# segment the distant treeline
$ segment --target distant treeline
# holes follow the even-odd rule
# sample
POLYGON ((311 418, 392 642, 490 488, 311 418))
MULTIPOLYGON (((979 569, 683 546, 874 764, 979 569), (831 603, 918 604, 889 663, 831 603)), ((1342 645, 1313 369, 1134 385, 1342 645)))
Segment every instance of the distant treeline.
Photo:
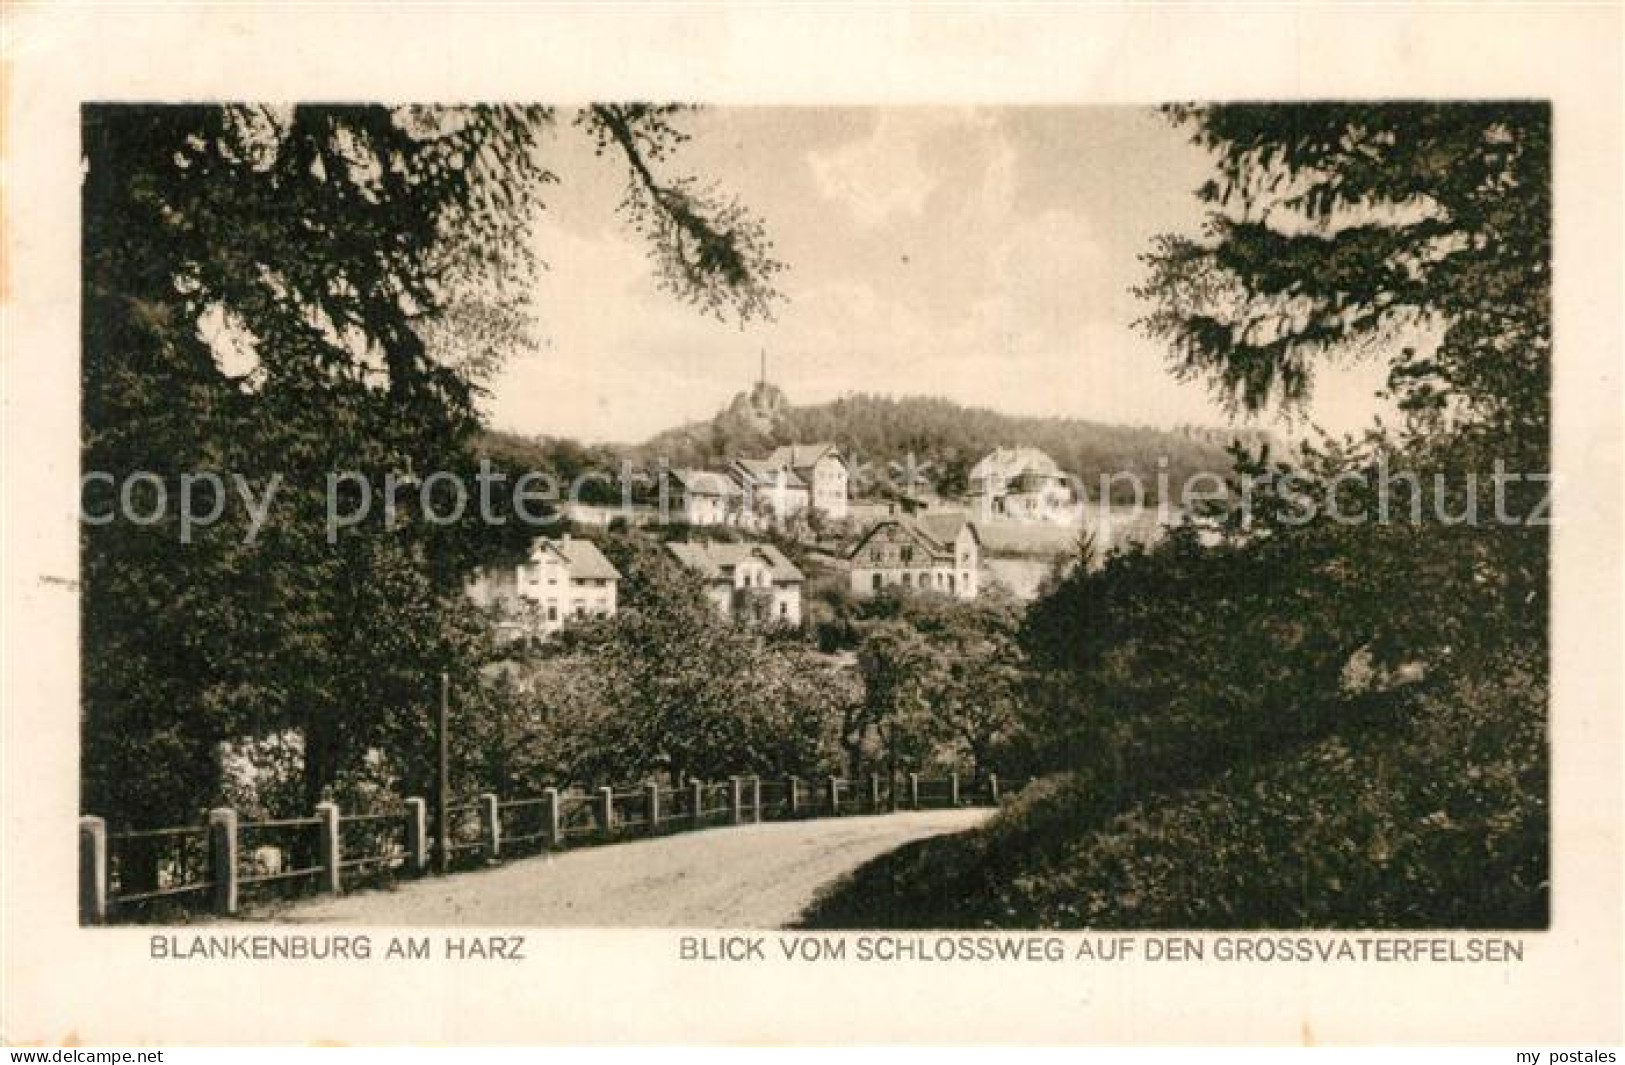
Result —
MULTIPOLYGON (((905 464, 911 455, 925 487, 948 496, 966 492, 969 471, 981 458, 998 447, 1029 446, 1045 451, 1094 498, 1103 478, 1120 475, 1138 477, 1154 500, 1160 474, 1175 488, 1197 472, 1229 473, 1232 464, 1225 448, 1236 439, 1255 450, 1269 435, 1259 429, 1187 428, 1173 430, 1107 425, 1075 418, 1017 416, 961 405, 942 398, 852 394, 825 404, 791 407, 776 388, 768 384, 742 395, 712 420, 670 429, 635 447, 587 446, 557 438, 528 439, 508 432, 488 432, 483 447, 492 457, 568 477, 596 463, 598 469, 617 468, 624 458, 645 470, 664 460, 674 467, 717 467, 736 457, 763 454, 780 444, 834 441, 852 461, 869 464, 870 475, 854 478, 853 495, 884 495, 903 484, 892 463, 905 464)), ((1133 492, 1128 483, 1118 483, 1113 493, 1128 498, 1133 492)), ((608 502, 619 497, 616 489, 598 488, 608 502)))
POLYGON ((579 502, 609 505, 622 502, 622 490, 618 482, 624 457, 622 450, 613 447, 585 445, 568 438, 540 436, 528 437, 517 433, 493 430, 480 432, 474 443, 474 450, 479 457, 487 459, 497 468, 513 474, 534 471, 550 474, 566 490, 581 477, 578 497, 579 502))

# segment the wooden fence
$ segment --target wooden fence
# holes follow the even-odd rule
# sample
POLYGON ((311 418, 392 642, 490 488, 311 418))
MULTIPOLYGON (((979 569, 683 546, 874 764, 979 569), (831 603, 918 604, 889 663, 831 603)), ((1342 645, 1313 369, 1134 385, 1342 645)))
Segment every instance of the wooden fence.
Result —
POLYGON ((1000 779, 990 774, 975 788, 962 788, 958 774, 926 779, 910 774, 897 780, 872 775, 867 780, 734 777, 725 782, 691 781, 677 788, 655 784, 590 792, 549 788, 540 797, 504 800, 491 793, 447 808, 444 846, 431 827, 426 800, 408 797, 399 809, 379 813, 345 814, 333 803, 318 804, 313 816, 242 822, 233 808, 211 810, 201 825, 110 832, 101 816, 80 817, 80 920, 89 925, 138 918, 156 904, 229 916, 238 913, 244 896, 289 889, 339 893, 362 879, 425 875, 438 854, 442 870, 583 845, 623 841, 724 825, 1000 804, 1000 779), (132 876, 132 865, 143 866, 143 877, 132 876))

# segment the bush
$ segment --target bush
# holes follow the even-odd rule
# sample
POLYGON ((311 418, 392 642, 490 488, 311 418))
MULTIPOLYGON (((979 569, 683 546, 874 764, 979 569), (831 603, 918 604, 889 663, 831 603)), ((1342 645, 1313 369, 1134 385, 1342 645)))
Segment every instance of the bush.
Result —
POLYGON ((1544 691, 1537 672, 1515 668, 1511 677, 1411 700, 1409 717, 1395 730, 1375 728, 1325 738, 1257 763, 1238 765, 1199 785, 1140 796, 1119 792, 1088 772, 1061 774, 1033 783, 983 829, 965 836, 927 841, 873 862, 816 907, 804 922, 810 927, 867 927, 1188 928, 1544 928, 1548 924, 1549 880, 1544 691))

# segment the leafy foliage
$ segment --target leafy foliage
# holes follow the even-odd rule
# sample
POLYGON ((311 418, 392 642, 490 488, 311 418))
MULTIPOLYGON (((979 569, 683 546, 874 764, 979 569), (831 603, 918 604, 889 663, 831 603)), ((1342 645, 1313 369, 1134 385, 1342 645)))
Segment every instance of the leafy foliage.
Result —
POLYGON ((529 655, 504 666, 489 690, 484 761, 471 768, 481 781, 502 781, 533 792, 546 785, 720 776, 738 774, 863 777, 873 772, 965 770, 977 776, 999 767, 1019 734, 1024 672, 1016 643, 1018 607, 998 596, 971 603, 924 595, 847 605, 852 646, 818 650, 806 629, 767 626, 718 611, 695 576, 679 564, 655 537, 636 534, 601 538, 600 543, 624 577, 616 615, 573 624, 529 655))
POLYGON ((1151 334, 1169 340, 1179 375, 1208 378, 1225 398, 1253 411, 1275 402, 1300 406, 1310 394, 1317 360, 1352 351, 1378 352, 1403 328, 1425 323, 1443 330, 1435 353, 1408 350, 1390 360, 1390 384, 1411 408, 1449 406, 1460 419, 1543 440, 1549 418, 1550 342, 1550 109, 1542 103, 1408 104, 1178 107, 1170 115, 1215 155, 1217 176, 1198 193, 1212 209, 1202 238, 1164 236, 1147 258, 1152 276, 1138 292, 1155 305, 1143 324, 1151 334))
MULTIPOLYGON (((476 690, 483 626, 461 597, 462 580, 474 565, 515 551, 526 530, 480 523, 475 509, 454 525, 424 521, 414 488, 443 473, 474 482, 475 395, 483 374, 531 342, 529 224, 553 175, 541 160, 553 113, 537 106, 96 106, 83 112, 83 462, 85 471, 111 475, 118 486, 142 470, 154 477, 134 494, 154 520, 87 523, 82 531, 84 807, 134 825, 189 821, 222 794, 221 743, 296 731, 301 737, 302 805, 331 793, 346 774, 363 773, 369 750, 386 749, 394 775, 416 789, 425 788, 424 742, 438 672, 449 672, 458 691, 476 690), (185 475, 237 473, 268 508, 257 530, 242 506, 225 506, 220 520, 184 535, 175 503, 185 475), (342 501, 371 515, 328 539, 328 477, 357 474, 368 484, 342 501), (389 477, 409 488, 403 498, 388 494, 389 477)), ((771 263, 757 255, 738 207, 719 212, 695 198, 655 197, 644 216, 659 254, 690 259, 690 242, 709 233, 707 249, 682 281, 685 298, 714 286, 742 312, 769 299, 771 263), (657 214, 682 208, 669 227, 657 214)), ((656 112, 608 108, 587 121, 622 133, 615 142, 638 174, 654 173, 640 152, 665 159, 677 140, 656 112)))
POLYGON ((834 724, 844 702, 855 698, 850 671, 796 643, 776 644, 762 629, 725 618, 707 598, 701 584, 655 541, 641 536, 605 539, 603 547, 624 577, 621 600, 616 615, 567 628, 533 661, 520 665, 524 691, 511 702, 522 732, 506 744, 511 756, 527 760, 520 781, 623 783, 652 777, 713 779, 744 772, 815 775, 828 763, 834 724))
POLYGON ((802 922, 812 928, 916 927, 1077 928, 1538 928, 1546 926, 1549 870, 1547 786, 1541 683, 1515 663, 1503 677, 1415 701, 1397 727, 1330 736, 1274 757, 1240 760, 1200 785, 1135 794, 1117 791, 1080 772, 1049 777, 1028 787, 985 830, 911 845, 870 864, 813 908, 802 922))
POLYGON ((648 237, 652 260, 662 285, 678 298, 720 318, 731 312, 741 321, 770 316, 778 296, 772 279, 785 268, 776 258, 764 226, 735 199, 689 176, 663 181, 653 169, 688 138, 672 121, 684 108, 675 105, 607 104, 584 109, 577 120, 594 138, 600 155, 612 144, 619 147, 629 169, 628 192, 620 207, 636 230, 648 237))
POLYGON ((882 596, 866 602, 854 625, 859 637, 857 666, 864 681, 864 699, 842 732, 853 776, 861 775, 864 740, 873 732, 877 757, 889 771, 926 768, 934 763, 952 768, 967 766, 975 779, 991 769, 1019 727, 1018 709, 1025 695, 1025 661, 1016 641, 1020 608, 1013 600, 990 593, 971 603, 928 594, 882 596))

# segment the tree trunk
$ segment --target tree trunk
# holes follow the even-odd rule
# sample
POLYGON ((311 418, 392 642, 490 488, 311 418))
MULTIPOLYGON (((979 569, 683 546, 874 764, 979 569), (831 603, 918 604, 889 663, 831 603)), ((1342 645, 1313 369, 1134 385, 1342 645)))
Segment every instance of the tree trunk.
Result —
POLYGON ((337 777, 337 738, 326 714, 310 719, 304 731, 305 745, 302 795, 303 806, 300 816, 307 816, 326 798, 337 777))
MULTIPOLYGON (((313 816, 318 803, 327 799, 338 774, 338 742, 331 714, 319 711, 308 719, 304 732, 305 743, 302 788, 302 809, 296 815, 302 817, 313 816)), ((317 832, 301 830, 294 835, 294 861, 300 867, 307 867, 319 861, 317 832)))

